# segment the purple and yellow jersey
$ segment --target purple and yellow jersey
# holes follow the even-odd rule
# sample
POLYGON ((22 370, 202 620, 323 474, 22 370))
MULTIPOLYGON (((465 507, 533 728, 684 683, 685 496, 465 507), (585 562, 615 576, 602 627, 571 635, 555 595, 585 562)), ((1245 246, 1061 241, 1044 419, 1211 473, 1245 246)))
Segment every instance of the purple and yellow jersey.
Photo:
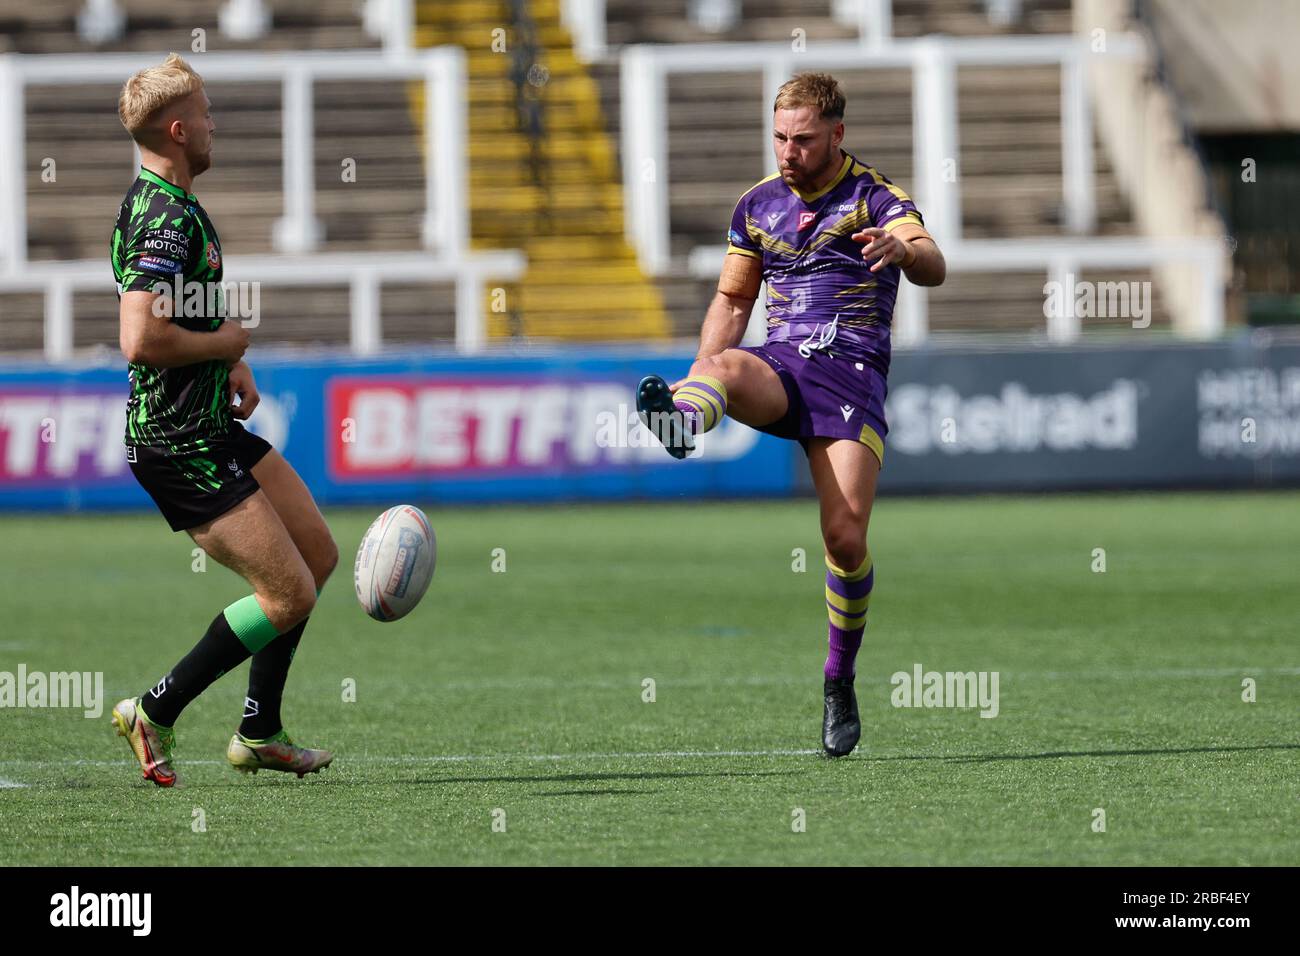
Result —
POLYGON ((760 181, 739 199, 728 231, 729 252, 758 259, 767 288, 768 343, 790 341, 834 352, 841 351, 868 360, 883 373, 888 371, 890 352, 889 332, 901 271, 894 263, 873 274, 861 255, 862 244, 849 238, 864 227, 879 227, 889 231, 906 223, 924 225, 919 210, 904 192, 876 171, 845 152, 841 170, 827 186, 813 194, 800 194, 777 174, 760 181))

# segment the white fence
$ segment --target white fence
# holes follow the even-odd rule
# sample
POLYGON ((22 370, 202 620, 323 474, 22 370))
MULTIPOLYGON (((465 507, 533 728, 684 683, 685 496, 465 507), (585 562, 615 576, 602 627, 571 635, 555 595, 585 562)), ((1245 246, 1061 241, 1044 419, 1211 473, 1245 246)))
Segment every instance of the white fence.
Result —
MULTIPOLYGON (((1197 298, 1204 308, 1183 331, 1191 337, 1212 338, 1222 331, 1224 320, 1224 286, 1226 281, 1223 245, 1213 239, 1199 238, 1157 241, 1143 238, 1038 238, 1030 240, 984 240, 944 243, 943 251, 949 274, 967 272, 1000 273, 1043 272, 1044 280, 1063 290, 1060 310, 1043 310, 1048 340, 1065 343, 1079 339, 1085 318, 1076 313, 1070 278, 1077 279, 1087 269, 1132 269, 1137 262, 1153 266, 1175 262, 1197 265, 1201 284, 1197 298)), ((892 329, 893 344, 904 347, 920 344, 928 337, 928 290, 905 281, 901 284, 892 329)), ((691 252, 687 267, 694 278, 717 279, 726 251, 726 246, 698 246, 691 252)), ((761 290, 747 334, 747 344, 759 343, 765 323, 765 290, 761 290)))
MULTIPOLYGON (((304 256, 224 257, 224 282, 258 281, 275 286, 312 286, 346 284, 349 289, 350 321, 349 344, 354 354, 367 355, 379 351, 383 343, 380 291, 385 282, 429 283, 455 282, 455 346, 460 352, 478 352, 486 343, 484 303, 486 279, 509 281, 522 277, 526 258, 516 250, 480 253, 454 260, 413 253, 339 253, 304 256)), ((76 291, 114 290, 111 272, 105 260, 30 263, 22 275, 0 278, 0 292, 36 291, 44 294, 44 354, 48 362, 64 362, 74 357, 73 295, 76 291)))
MULTIPOLYGON (((468 154, 465 54, 459 47, 440 47, 404 55, 368 53, 205 53, 198 68, 206 80, 229 82, 279 81, 283 84, 282 143, 284 213, 274 224, 273 246, 285 256, 228 259, 228 275, 238 266, 241 279, 304 285, 327 278, 348 284, 361 311, 354 317, 353 346, 365 350, 380 343, 376 283, 397 279, 457 282, 457 344, 467 350, 483 345, 483 279, 489 274, 508 280, 523 273, 523 255, 470 253, 467 198, 468 154), (320 246, 323 231, 315 215, 313 84, 320 80, 387 80, 423 79, 425 90, 425 184, 422 238, 426 253, 386 253, 381 256, 306 256, 320 246)), ((37 289, 46 293, 46 353, 53 361, 65 358, 71 346, 71 289, 93 287, 108 267, 100 262, 93 272, 88 263, 29 263, 27 256, 25 140, 25 91, 28 86, 121 82, 134 71, 157 62, 159 55, 0 55, 0 292, 37 289)), ((133 146, 123 137, 122 167, 126 170, 133 146)))

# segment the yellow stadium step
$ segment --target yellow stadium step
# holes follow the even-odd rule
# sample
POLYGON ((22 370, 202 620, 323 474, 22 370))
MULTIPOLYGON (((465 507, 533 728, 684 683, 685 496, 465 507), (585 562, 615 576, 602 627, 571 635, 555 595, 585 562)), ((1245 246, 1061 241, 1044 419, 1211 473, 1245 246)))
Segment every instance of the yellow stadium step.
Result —
MULTIPOLYGON (((548 101, 582 100, 597 106, 600 100, 589 78, 581 75, 550 76, 542 91, 548 101)), ((514 84, 501 82, 500 76, 478 78, 471 76, 468 86, 467 99, 472 106, 476 107, 494 104, 500 105, 513 104, 518 96, 514 84)))
MULTIPOLYGON (((472 190, 481 188, 490 191, 500 188, 533 185, 532 173, 525 162, 491 164, 472 164, 470 170, 470 182, 472 190)), ((547 172, 552 183, 579 184, 587 182, 590 176, 590 166, 579 157, 571 157, 564 160, 556 160, 549 163, 547 172)))
POLYGON ((635 253, 624 239, 621 222, 617 231, 612 231, 602 235, 593 233, 574 238, 554 237, 531 237, 524 240, 522 247, 530 262, 535 262, 542 267, 539 271, 552 275, 552 264, 574 261, 599 261, 616 257, 620 260, 635 262, 635 253))
MULTIPOLYGON (((583 314, 553 313, 523 316, 520 325, 522 334, 531 337, 598 341, 617 340, 637 340, 666 337, 656 310, 632 311, 619 310, 598 317, 583 314)), ((504 321, 499 324, 497 335, 509 334, 504 321)), ((489 321, 489 333, 493 332, 494 323, 489 321)))
MULTIPOLYGON (((459 45, 471 50, 486 50, 505 57, 524 43, 525 38, 506 21, 485 19, 474 22, 456 21, 444 21, 418 27, 414 33, 414 41, 418 47, 445 45, 459 45)), ((533 37, 536 44, 544 49, 570 42, 569 33, 556 21, 548 24, 537 23, 533 37)))
MULTIPOLYGON (((614 166, 612 148, 609 143, 591 139, 584 140, 569 136, 551 138, 543 143, 539 154, 549 162, 561 161, 576 156, 582 156, 601 164, 599 178, 607 181, 612 178, 609 174, 614 166)), ((524 136, 499 137, 477 136, 472 134, 470 138, 470 164, 499 164, 524 162, 531 157, 532 146, 524 136)))
POLYGON ((545 219, 529 215, 523 222, 519 216, 474 216, 471 220, 471 230, 473 234, 497 240, 496 248, 512 248, 521 237, 545 230, 546 234, 557 237, 577 237, 610 231, 613 226, 620 225, 623 217, 614 214, 601 216, 590 215, 584 216, 556 216, 545 219))
POLYGON ((537 311, 542 312, 565 311, 577 312, 596 311, 610 311, 611 307, 635 309, 652 309, 663 301, 656 288, 644 284, 633 287, 625 285, 603 285, 569 284, 550 286, 542 286, 528 283, 521 286, 517 294, 518 307, 527 312, 537 311))
MULTIPOLYGON (((626 287, 626 284, 641 282, 640 270, 634 259, 616 260, 608 262, 588 261, 583 263, 581 271, 581 280, 585 289, 595 286, 609 286, 626 287)), ((529 286, 534 288, 548 286, 571 286, 574 281, 572 272, 568 270, 538 268, 530 271, 528 280, 529 286)))
POLYGON ((623 196, 621 186, 608 184, 593 186, 556 186, 548 190, 530 186, 497 189, 490 194, 476 193, 471 196, 469 205, 472 212, 545 211, 583 211, 588 210, 621 211, 623 196))
MULTIPOLYGON (((600 126, 600 116, 594 105, 566 102, 550 103, 544 101, 542 111, 546 129, 552 134, 561 131, 570 136, 598 131, 600 126)), ((479 128, 495 130, 518 131, 520 113, 514 102, 495 104, 480 104, 473 107, 479 128)))
MULTIPOLYGON (((574 54, 571 37, 559 22, 560 0, 528 0, 522 7, 536 27, 531 36, 541 45, 531 57, 536 67, 527 86, 517 87, 519 36, 511 25, 516 3, 460 0, 420 0, 416 5, 417 44, 455 43, 465 48, 468 73, 469 165, 468 200, 471 222, 471 246, 476 249, 522 248, 528 257, 528 271, 520 280, 506 284, 506 314, 488 312, 489 334, 494 337, 517 335, 590 340, 663 338, 671 331, 659 287, 641 273, 636 256, 626 243, 622 185, 615 145, 606 132, 598 85, 574 54), (537 145, 531 141, 517 111, 525 98, 538 106, 546 135, 537 145), (504 51, 493 52, 493 38, 506 42, 504 51)), ((422 90, 414 83, 410 89, 412 116, 422 123, 422 90)))

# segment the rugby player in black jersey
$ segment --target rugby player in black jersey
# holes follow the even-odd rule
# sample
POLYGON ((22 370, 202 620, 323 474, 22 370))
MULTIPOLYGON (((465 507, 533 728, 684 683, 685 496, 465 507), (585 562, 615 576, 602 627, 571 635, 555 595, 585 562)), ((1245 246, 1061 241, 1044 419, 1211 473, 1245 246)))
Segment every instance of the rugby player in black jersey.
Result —
MULTIPOLYGON (((172 762, 175 723, 183 709, 216 679, 252 657, 242 722, 227 748, 227 761, 243 773, 271 769, 303 774, 320 771, 334 759, 330 752, 296 746, 281 725, 280 706, 289 667, 320 591, 338 561, 337 547, 305 483, 274 447, 242 426, 260 401, 254 377, 243 356, 249 342, 249 330, 225 315, 221 244, 211 221, 192 192, 193 180, 211 166, 214 125, 202 78, 177 54, 128 78, 119 98, 119 118, 140 149, 142 168, 123 201, 112 237, 111 256, 120 299, 120 346, 129 363, 130 389, 125 440, 128 465, 174 531, 185 530, 205 553, 245 579, 253 591, 218 613, 196 646, 144 694, 117 703, 112 721, 132 747, 146 779, 166 788, 178 782, 172 762)), ((174 619, 171 595, 159 596, 159 631, 174 619)))

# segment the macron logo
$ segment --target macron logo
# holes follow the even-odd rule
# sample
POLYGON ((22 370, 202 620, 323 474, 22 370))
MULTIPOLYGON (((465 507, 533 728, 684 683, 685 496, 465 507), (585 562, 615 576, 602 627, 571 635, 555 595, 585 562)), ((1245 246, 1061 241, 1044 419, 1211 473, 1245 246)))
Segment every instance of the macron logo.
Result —
POLYGON ((846 422, 847 422, 855 411, 855 407, 850 405, 841 405, 840 410, 846 422))
POLYGON ((149 936, 151 929, 151 893, 91 893, 83 895, 75 884, 68 893, 58 893, 51 897, 50 925, 56 927, 131 927, 135 936, 149 936))
POLYGON ((785 214, 784 212, 774 213, 768 214, 767 218, 769 229, 774 228, 776 224, 785 214))

